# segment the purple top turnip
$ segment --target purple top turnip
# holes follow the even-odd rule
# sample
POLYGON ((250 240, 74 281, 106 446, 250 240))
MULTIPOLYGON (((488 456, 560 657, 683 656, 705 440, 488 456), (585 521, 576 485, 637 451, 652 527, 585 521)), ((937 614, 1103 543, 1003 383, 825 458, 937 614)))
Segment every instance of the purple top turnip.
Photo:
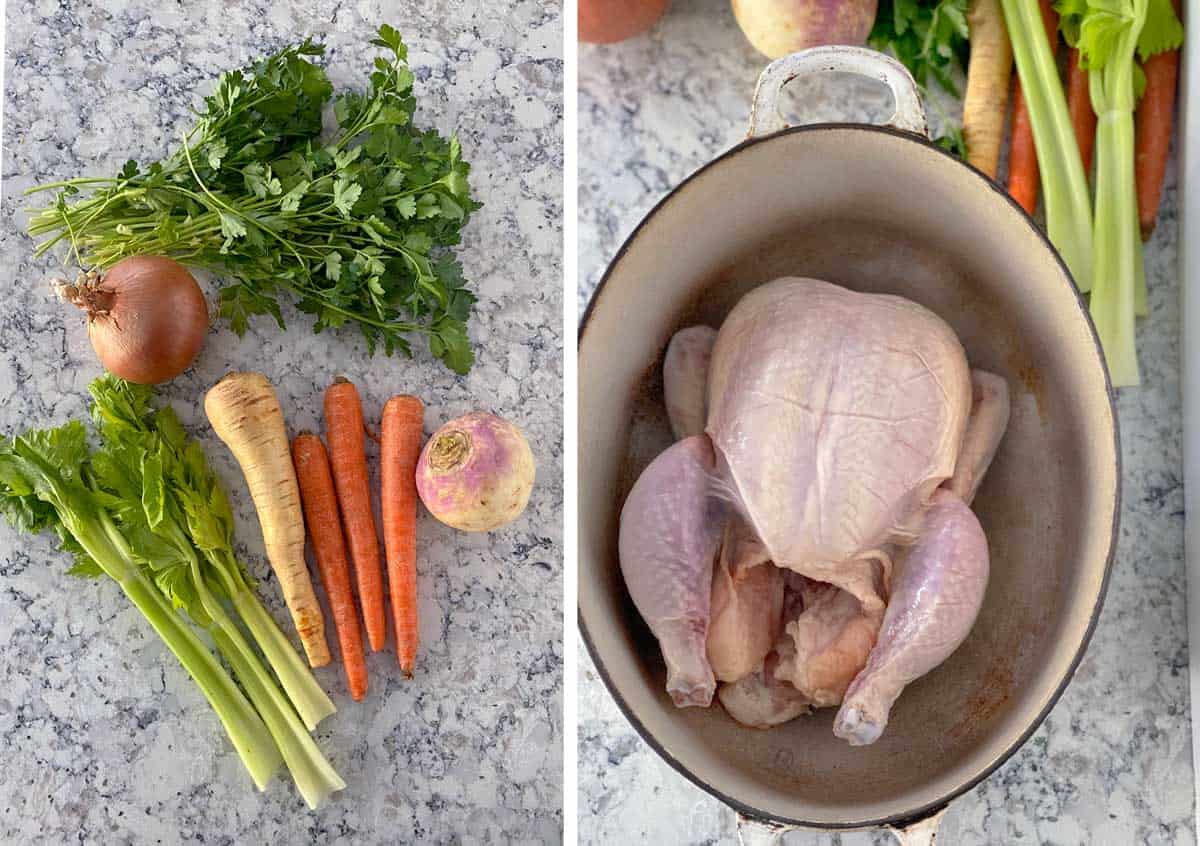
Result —
POLYGON ((732 0, 733 12, 741 29, 756 49, 773 59, 811 47, 827 45, 860 45, 864 43, 872 27, 877 11, 877 0, 732 0))
POLYGON ((425 507, 441 522, 463 531, 489 531, 514 521, 525 510, 532 488, 535 472, 532 451, 520 429, 497 416, 486 412, 473 412, 444 424, 424 447, 417 466, 416 481, 418 492, 425 507))

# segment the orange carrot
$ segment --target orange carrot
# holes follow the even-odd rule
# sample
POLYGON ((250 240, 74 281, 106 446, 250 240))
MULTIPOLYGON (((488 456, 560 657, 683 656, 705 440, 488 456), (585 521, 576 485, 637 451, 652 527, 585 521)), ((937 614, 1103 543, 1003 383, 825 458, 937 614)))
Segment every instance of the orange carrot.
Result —
POLYGON ((423 422, 423 405, 416 397, 402 395, 391 398, 384 408, 381 427, 381 498, 384 540, 397 654, 401 669, 408 678, 412 676, 418 644, 416 589, 415 528, 417 494, 415 475, 422 444, 423 422))
POLYGON ((292 452, 308 533, 322 582, 331 607, 349 690, 354 701, 362 701, 367 691, 368 681, 361 634, 354 597, 352 591, 344 540, 339 520, 337 500, 327 454, 320 437, 305 431, 293 439, 292 452))
POLYGON ((386 621, 379 547, 371 499, 365 448, 364 425, 361 403, 357 390, 351 382, 340 376, 326 391, 324 401, 326 433, 338 502, 355 572, 359 600, 371 649, 377 652, 384 647, 386 639, 386 621))
MULTIPOLYGON (((1135 174, 1137 189, 1139 222, 1143 240, 1148 240, 1155 227, 1172 132, 1173 114, 1179 63, 1179 50, 1171 50, 1151 56, 1143 65, 1146 82, 1145 91, 1137 106, 1135 135, 1136 141, 1135 174)), ((1179 1, 1175 0, 1175 9, 1179 13, 1179 1)))
POLYGON ((1014 88, 1012 123, 1008 167, 1008 192, 1024 209, 1028 214, 1033 215, 1037 204, 1039 175, 1032 129, 1022 90, 1018 79, 1014 88))
POLYGON ((1091 103, 1089 86, 1088 71, 1079 67, 1080 55, 1077 48, 1070 48, 1068 61, 1067 92, 1068 109, 1081 155, 1085 175, 1090 174, 1097 126, 1097 118, 1091 103))
MULTIPOLYGON (((1036 211, 1039 174, 1032 128, 1019 79, 1015 83, 1013 99, 1013 111, 1009 159, 1008 192, 1031 215, 1036 211)), ((1050 0, 1038 0, 1043 22, 1052 53, 1057 51, 1058 38, 1057 33, 1058 17, 1050 0)))

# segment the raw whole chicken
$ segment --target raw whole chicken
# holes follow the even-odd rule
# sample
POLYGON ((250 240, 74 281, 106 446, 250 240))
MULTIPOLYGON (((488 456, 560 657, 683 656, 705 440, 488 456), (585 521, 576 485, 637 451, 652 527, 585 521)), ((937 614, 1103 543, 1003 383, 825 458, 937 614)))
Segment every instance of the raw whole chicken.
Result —
POLYGON ((663 368, 668 413, 678 440, 650 464, 632 488, 621 513, 619 548, 621 569, 635 605, 658 639, 668 666, 667 690, 678 706, 708 706, 720 681, 722 703, 736 720, 763 728, 819 707, 840 706, 833 731, 853 745, 875 742, 885 728, 891 707, 906 685, 943 662, 968 635, 983 601, 989 567, 986 538, 969 504, 998 447, 1009 413, 1007 386, 1000 377, 970 368, 954 331, 934 313, 901 297, 858 293, 815 279, 786 278, 761 286, 742 298, 715 335, 706 326, 683 330, 672 340, 663 368))

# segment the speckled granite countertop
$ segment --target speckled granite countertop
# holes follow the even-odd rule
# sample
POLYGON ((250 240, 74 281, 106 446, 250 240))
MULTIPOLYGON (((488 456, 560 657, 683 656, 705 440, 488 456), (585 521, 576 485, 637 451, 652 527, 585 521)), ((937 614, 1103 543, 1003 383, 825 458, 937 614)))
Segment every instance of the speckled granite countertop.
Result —
MULTIPOLYGON (((1089 650, 1065 696, 1028 744, 987 781, 952 805, 939 838, 949 844, 1195 844, 1188 698, 1183 531, 1175 167, 1171 164, 1159 227, 1147 251, 1151 315, 1138 324, 1143 386, 1120 393, 1119 408, 1125 476, 1120 548, 1104 611, 1089 650)), ((610 257, 648 209, 684 177, 744 137, 753 84, 766 62, 745 43, 724 0, 679 0, 651 33, 617 46, 580 48, 580 309, 585 304, 610 257)), ((734 813, 677 775, 644 744, 621 715, 580 646, 579 757, 580 842, 592 843, 702 844, 734 841, 734 813)), ((888 835, 795 833, 786 838, 787 844, 890 844, 888 835)), ((840 104, 822 105, 812 92, 795 105, 801 114, 829 119, 854 117, 843 94, 840 104)))
POLYGON ((84 415, 87 383, 100 372, 81 321, 47 296, 53 260, 33 261, 24 223, 22 190, 37 181, 118 170, 125 159, 153 160, 163 155, 186 120, 194 89, 209 90, 219 73, 311 33, 326 42, 334 82, 363 84, 370 64, 366 44, 380 22, 390 21, 404 33, 418 82, 418 123, 458 130, 482 209, 469 225, 460 257, 481 299, 470 328, 480 357, 471 375, 457 379, 421 349, 414 360, 369 358, 354 332, 313 336, 304 315, 284 309, 292 328, 285 334, 263 321, 240 340, 222 325, 212 329, 198 365, 163 391, 206 448, 236 502, 241 550, 261 584, 260 593, 289 633, 293 631, 268 568, 245 485, 227 450, 211 435, 199 403, 204 391, 229 369, 261 369, 275 381, 292 430, 318 427, 322 390, 340 372, 359 383, 369 417, 394 393, 413 392, 427 401, 427 431, 476 406, 490 407, 525 428, 539 465, 538 485, 525 518, 490 536, 454 533, 423 514, 418 527, 422 651, 416 681, 402 681, 392 650, 370 656, 371 689, 366 702, 353 704, 337 666, 316 672, 340 710, 318 728, 318 742, 349 786, 320 811, 309 813, 285 773, 258 795, 197 687, 113 584, 67 581, 67 562, 48 537, 33 539, 0 527, 0 840, 4 843, 555 843, 561 841, 561 356, 561 22, 555 0, 401 2, 318 0, 168 3, 128 0, 75 3, 39 0, 8 3, 0 264, 7 307, 0 317, 0 432, 84 415))

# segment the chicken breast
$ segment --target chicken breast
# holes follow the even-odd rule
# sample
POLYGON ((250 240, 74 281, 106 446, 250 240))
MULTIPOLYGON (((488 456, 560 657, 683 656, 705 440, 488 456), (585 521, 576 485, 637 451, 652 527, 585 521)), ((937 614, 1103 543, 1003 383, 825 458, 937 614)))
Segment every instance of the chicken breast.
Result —
POLYGON ((707 432, 716 452, 718 473, 739 510, 747 517, 775 564, 849 590, 868 608, 881 609, 873 565, 891 540, 914 536, 927 498, 954 472, 971 406, 972 390, 965 354, 951 327, 926 308, 899 297, 858 293, 815 279, 785 278, 760 286, 741 299, 720 328, 710 364, 707 432))

